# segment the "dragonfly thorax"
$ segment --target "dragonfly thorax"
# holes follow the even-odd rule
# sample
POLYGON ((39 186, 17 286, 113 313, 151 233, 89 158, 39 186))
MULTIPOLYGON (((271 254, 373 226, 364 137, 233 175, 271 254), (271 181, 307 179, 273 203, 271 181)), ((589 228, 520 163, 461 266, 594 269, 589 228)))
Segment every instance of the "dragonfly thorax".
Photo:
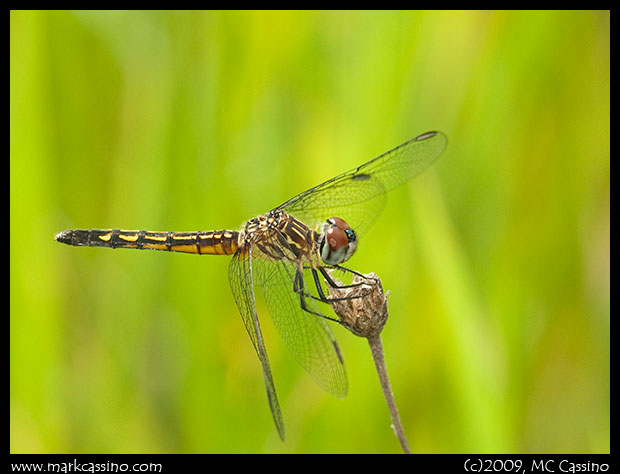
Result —
POLYGON ((332 217, 322 224, 319 239, 319 250, 322 261, 329 265, 337 265, 346 261, 352 256, 356 249, 357 245, 357 238, 355 233, 344 220, 336 217, 332 217))
POLYGON ((241 231, 239 239, 241 249, 246 249, 251 246, 255 249, 253 253, 254 257, 276 261, 285 260, 299 263, 311 261, 314 253, 315 244, 312 231, 302 222, 283 211, 275 210, 268 213, 249 220, 241 231))

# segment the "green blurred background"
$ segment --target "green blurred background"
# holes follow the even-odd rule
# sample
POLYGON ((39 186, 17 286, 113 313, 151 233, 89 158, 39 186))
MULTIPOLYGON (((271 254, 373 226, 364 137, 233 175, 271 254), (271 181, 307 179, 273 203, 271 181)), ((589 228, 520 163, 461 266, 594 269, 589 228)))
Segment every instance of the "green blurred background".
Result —
POLYGON ((11 12, 10 239, 10 451, 15 453, 102 452, 399 452, 366 341, 335 327, 348 366, 349 396, 339 401, 322 391, 285 350, 262 306, 262 322, 287 429, 286 443, 279 440, 269 412, 259 363, 236 309, 226 276, 229 258, 63 246, 53 241, 54 232, 70 228, 120 228, 182 231, 232 228, 335 174, 358 165, 420 133, 437 129, 447 134, 450 144, 438 162, 410 185, 391 192, 385 213, 362 242, 350 266, 363 272, 376 271, 390 293, 390 318, 383 334, 388 371, 413 452, 609 452, 610 197, 610 14, 601 12, 11 12))

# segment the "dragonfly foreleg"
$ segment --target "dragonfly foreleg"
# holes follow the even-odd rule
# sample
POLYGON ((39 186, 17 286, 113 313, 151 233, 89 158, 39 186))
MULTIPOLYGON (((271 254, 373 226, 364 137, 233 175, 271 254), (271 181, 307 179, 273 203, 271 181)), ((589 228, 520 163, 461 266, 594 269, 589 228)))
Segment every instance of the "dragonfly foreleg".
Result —
MULTIPOLYGON (((313 267, 311 270, 317 291, 319 297, 318 298, 311 295, 310 296, 324 303, 328 303, 353 299, 360 296, 353 296, 333 298, 334 297, 327 297, 324 292, 321 285, 320 279, 316 271, 313 267)), ((339 288, 337 289, 355 287, 361 285, 361 283, 354 284, 350 285, 337 285, 331 278, 326 270, 322 267, 318 267, 320 271, 326 280, 329 285, 333 288, 339 288)))
MULTIPOLYGON (((298 269, 295 274, 294 281, 293 289, 295 293, 299 295, 300 299, 300 306, 302 310, 319 317, 335 322, 339 323, 341 322, 337 319, 326 316, 318 312, 311 310, 308 306, 305 298, 308 297, 322 301, 323 299, 315 297, 304 291, 304 284, 303 275, 302 271, 298 269)), ((324 299, 324 295, 321 288, 320 292, 324 299)))
MULTIPOLYGON (((350 273, 359 277, 365 280, 371 279, 376 282, 377 281, 375 278, 371 278, 361 273, 346 267, 339 265, 334 265, 330 267, 341 271, 350 273)), ((329 281, 333 288, 349 288, 358 286, 364 284, 362 281, 358 283, 350 285, 332 285, 333 281, 329 277, 329 275, 323 267, 319 267, 319 269, 324 276, 329 281)))
MULTIPOLYGON (((362 295, 356 295, 336 298, 326 296, 315 268, 311 267, 305 267, 306 269, 310 269, 313 276, 313 278, 318 295, 318 297, 304 291, 303 273, 301 271, 297 271, 295 279, 294 291, 302 298, 308 298, 329 304, 334 302, 343 301, 359 298, 362 295)), ((331 287, 340 289, 360 286, 363 282, 350 285, 338 285, 332 280, 327 272, 320 266, 319 269, 328 282, 331 287)), ((315 312, 306 310, 305 299, 302 303, 302 308, 311 313, 316 314, 315 312)))

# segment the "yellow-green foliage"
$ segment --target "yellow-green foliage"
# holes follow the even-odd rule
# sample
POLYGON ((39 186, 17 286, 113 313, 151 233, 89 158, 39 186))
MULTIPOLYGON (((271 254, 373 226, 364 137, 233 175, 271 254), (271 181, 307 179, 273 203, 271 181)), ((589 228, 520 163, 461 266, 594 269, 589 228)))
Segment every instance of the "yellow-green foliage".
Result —
POLYGON ((388 371, 413 452, 609 452, 609 352, 610 14, 605 12, 13 12, 10 16, 10 286, 11 452, 399 452, 366 342, 336 327, 349 375, 349 396, 338 401, 322 391, 292 358, 279 339, 260 299, 259 310, 287 429, 286 443, 279 440, 268 409, 260 367, 227 285, 228 258, 62 246, 52 240, 56 231, 72 228, 113 228, 187 231, 232 228, 311 186, 359 164, 427 130, 442 130, 449 138, 448 148, 435 165, 412 183, 391 193, 383 216, 362 240, 350 267, 379 274, 389 297, 390 316, 383 334, 388 371))

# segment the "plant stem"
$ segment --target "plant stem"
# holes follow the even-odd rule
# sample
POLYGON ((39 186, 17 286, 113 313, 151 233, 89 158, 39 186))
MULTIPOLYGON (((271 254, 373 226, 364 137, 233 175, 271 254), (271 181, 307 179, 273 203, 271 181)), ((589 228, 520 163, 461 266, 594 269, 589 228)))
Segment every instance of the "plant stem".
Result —
POLYGON ((406 454, 411 454, 407 439, 404 432, 389 380, 385 364, 383 347, 380 335, 376 334, 367 338, 371 349, 372 355, 379 378, 380 382, 390 413, 392 421, 392 427, 400 443, 403 450, 406 454))
POLYGON ((332 277, 339 286, 328 285, 329 294, 333 298, 330 302, 331 306, 340 319, 340 323, 356 336, 367 338, 383 392, 389 409, 392 421, 392 427, 405 453, 411 453, 400 419, 387 373, 384 358, 384 353, 380 336, 388 317, 387 298, 389 292, 384 293, 380 280, 373 272, 365 275, 357 274, 353 278, 353 284, 347 286, 332 277))

